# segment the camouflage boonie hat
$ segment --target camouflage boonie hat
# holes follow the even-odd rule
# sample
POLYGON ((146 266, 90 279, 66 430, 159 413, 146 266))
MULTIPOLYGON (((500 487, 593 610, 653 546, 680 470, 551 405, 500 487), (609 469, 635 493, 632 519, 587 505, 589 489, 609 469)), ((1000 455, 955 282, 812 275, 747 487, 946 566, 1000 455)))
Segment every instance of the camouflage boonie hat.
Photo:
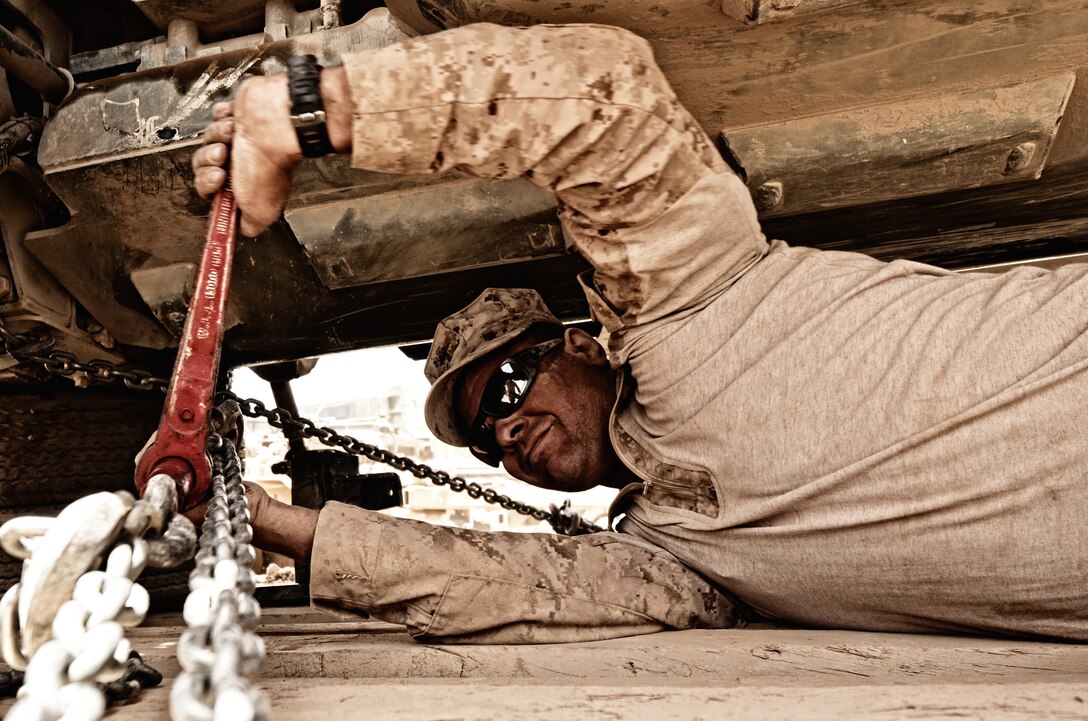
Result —
POLYGON ((535 324, 542 323, 562 327, 560 321, 551 313, 536 290, 488 288, 466 307, 441 321, 437 328, 424 371, 432 386, 425 403, 425 416, 428 427, 437 438, 453 446, 469 446, 468 433, 457 420, 454 395, 457 380, 468 364, 520 335, 535 324))

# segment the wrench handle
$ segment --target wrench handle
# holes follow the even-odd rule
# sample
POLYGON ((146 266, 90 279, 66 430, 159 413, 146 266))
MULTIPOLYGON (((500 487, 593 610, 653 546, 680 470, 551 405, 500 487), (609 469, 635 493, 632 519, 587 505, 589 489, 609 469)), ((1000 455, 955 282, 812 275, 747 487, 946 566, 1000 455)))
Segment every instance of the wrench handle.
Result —
POLYGON ((209 421, 218 373, 237 224, 237 209, 229 178, 227 184, 214 198, 204 247, 194 289, 156 438, 139 460, 136 473, 136 487, 142 496, 150 478, 160 473, 168 474, 178 486, 181 510, 188 510, 204 500, 211 482, 211 468, 206 451, 209 421))

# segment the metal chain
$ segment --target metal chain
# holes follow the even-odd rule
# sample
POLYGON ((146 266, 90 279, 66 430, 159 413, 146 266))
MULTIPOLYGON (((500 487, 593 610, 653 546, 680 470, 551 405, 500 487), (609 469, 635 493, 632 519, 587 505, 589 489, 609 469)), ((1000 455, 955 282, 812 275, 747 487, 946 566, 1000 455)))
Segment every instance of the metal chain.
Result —
POLYGON ((106 684, 104 691, 108 703, 111 704, 130 700, 136 698, 143 689, 158 686, 162 681, 163 677, 161 673, 143 660, 139 653, 133 650, 125 664, 124 670, 121 677, 116 681, 106 684))
MULTIPOLYGON (((603 528, 587 521, 566 504, 545 510, 516 500, 463 478, 441 471, 325 427, 318 427, 313 421, 295 416, 283 408, 269 408, 256 399, 242 399, 226 390, 217 398, 238 401, 244 414, 253 418, 263 418, 278 429, 297 431, 310 438, 315 438, 325 445, 410 473, 416 477, 501 507, 541 521, 548 521, 559 534, 572 535, 601 532, 603 528)), ((127 387, 138 390, 158 390, 166 392, 168 381, 141 370, 121 370, 108 361, 79 362, 72 354, 40 347, 41 340, 36 334, 15 334, 6 330, 0 317, 0 341, 5 352, 18 359, 39 363, 55 375, 70 376, 77 372, 84 372, 94 382, 122 381, 127 387)))
POLYGON ((145 391, 158 390, 165 392, 168 386, 168 381, 143 370, 135 369, 121 370, 112 363, 104 360, 93 360, 87 363, 81 363, 74 354, 65 351, 53 350, 54 340, 48 332, 40 331, 18 334, 7 329, 0 315, 0 350, 18 360, 39 364, 55 376, 70 378, 78 373, 83 373, 90 381, 105 383, 120 381, 132 389, 145 391))
POLYGON ((0 698, 6 698, 15 697, 19 688, 21 688, 23 681, 24 672, 14 670, 8 671, 0 671, 0 698))
POLYGON ((255 555, 239 456, 233 443, 214 433, 208 438, 213 462, 212 495, 207 509, 183 614, 188 627, 178 642, 177 656, 184 671, 174 682, 170 698, 171 716, 174 721, 263 721, 269 714, 267 698, 253 682, 264 658, 264 643, 254 632, 260 617, 260 607, 253 596, 256 580, 251 568, 255 555))
POLYGON ((536 519, 554 523, 557 517, 564 519, 567 529, 583 533, 601 532, 602 528, 578 518, 579 523, 572 524, 569 518, 578 515, 567 507, 553 507, 550 512, 516 500, 458 476, 451 476, 448 472, 435 470, 429 466, 338 432, 328 427, 319 427, 308 419, 296 417, 287 410, 280 408, 269 409, 260 401, 253 399, 242 399, 227 390, 217 394, 217 400, 232 400, 239 403, 244 416, 264 418, 271 426, 290 432, 297 432, 308 438, 314 438, 328 446, 341 449, 349 453, 408 472, 414 476, 468 495, 536 519))
POLYGON ((195 530, 186 518, 177 514, 177 497, 173 482, 162 475, 150 480, 145 498, 136 501, 128 492, 96 493, 71 502, 57 518, 19 517, 0 526, 0 544, 8 554, 25 560, 21 579, 0 599, 0 646, 6 663, 25 674, 18 698, 8 716, 11 721, 100 720, 106 709, 107 697, 131 696, 134 690, 161 677, 135 656, 123 630, 140 624, 149 609, 150 595, 136 580, 153 555, 151 547, 158 543, 157 557, 172 566, 190 558, 195 548, 195 530), (159 536, 169 529, 173 535, 167 542, 159 536), (179 540, 188 524, 188 543, 179 540), (166 547, 178 555, 170 558, 166 547))

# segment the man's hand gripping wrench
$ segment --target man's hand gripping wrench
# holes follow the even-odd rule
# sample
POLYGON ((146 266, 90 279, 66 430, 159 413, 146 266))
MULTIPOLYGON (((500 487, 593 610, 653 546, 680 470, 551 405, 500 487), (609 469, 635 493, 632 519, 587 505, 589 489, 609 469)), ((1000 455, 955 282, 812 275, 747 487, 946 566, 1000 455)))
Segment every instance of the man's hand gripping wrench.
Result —
POLYGON ((151 478, 164 473, 177 485, 180 511, 190 510, 205 499, 211 482, 211 466, 206 451, 209 423, 221 351, 224 320, 235 240, 237 215, 235 199, 229 183, 217 193, 213 201, 208 230, 196 282, 157 434, 138 460, 135 479, 137 489, 142 496, 151 478))

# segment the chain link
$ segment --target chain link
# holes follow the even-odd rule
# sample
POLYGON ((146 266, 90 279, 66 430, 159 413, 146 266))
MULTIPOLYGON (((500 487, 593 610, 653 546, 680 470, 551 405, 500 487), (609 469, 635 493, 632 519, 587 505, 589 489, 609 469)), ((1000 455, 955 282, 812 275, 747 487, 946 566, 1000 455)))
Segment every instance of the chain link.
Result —
MULTIPOLYGON (((56 519, 26 518, 13 519, 0 528, 0 542, 8 553, 25 560, 21 581, 10 588, 0 601, 0 645, 5 660, 16 670, 26 670, 17 701, 7 717, 13 721, 54 721, 58 719, 101 719, 108 699, 132 696, 141 686, 158 684, 162 677, 144 664, 125 637, 124 630, 140 624, 149 610, 150 595, 136 580, 148 563, 150 541, 179 517, 182 526, 189 521, 176 514, 177 502, 173 481, 159 475, 149 482, 149 493, 138 502, 125 492, 95 494, 73 502, 56 519), (52 602, 65 587, 71 589, 69 600, 63 602, 52 617, 48 641, 27 635, 36 628, 31 612, 38 607, 57 608, 52 602), (66 586, 67 579, 74 579, 74 586, 66 586)), ((191 557, 195 544, 195 531, 190 531, 191 542, 187 548, 176 546, 177 553, 191 557)))
MULTIPOLYGON (((284 408, 269 408, 256 399, 243 399, 228 391, 223 391, 216 398, 238 401, 244 415, 254 418, 264 418, 272 427, 291 432, 299 432, 326 445, 383 464, 433 483, 535 519, 549 522, 556 532, 571 535, 600 532, 604 529, 583 519, 568 503, 545 510, 516 500, 463 478, 433 469, 427 465, 340 433, 328 427, 318 427, 313 421, 295 416, 284 408)), ((121 370, 108 361, 79 362, 72 354, 56 350, 45 353, 35 345, 41 339, 33 334, 14 334, 6 329, 0 316, 0 341, 5 352, 20 360, 35 362, 57 375, 70 376, 77 372, 84 372, 91 380, 103 383, 121 381, 130 389, 166 391, 169 381, 142 370, 121 370), (32 348, 34 352, 25 352, 24 348, 32 348)))
POLYGON ((264 642, 253 632, 259 621, 261 608, 252 595, 257 582, 251 568, 255 555, 239 456, 233 443, 214 433, 208 438, 213 460, 212 495, 207 509, 183 614, 188 627, 179 640, 177 655, 184 672, 175 681, 171 694, 171 717, 176 721, 264 721, 269 715, 267 699, 253 682, 264 658, 264 642))

